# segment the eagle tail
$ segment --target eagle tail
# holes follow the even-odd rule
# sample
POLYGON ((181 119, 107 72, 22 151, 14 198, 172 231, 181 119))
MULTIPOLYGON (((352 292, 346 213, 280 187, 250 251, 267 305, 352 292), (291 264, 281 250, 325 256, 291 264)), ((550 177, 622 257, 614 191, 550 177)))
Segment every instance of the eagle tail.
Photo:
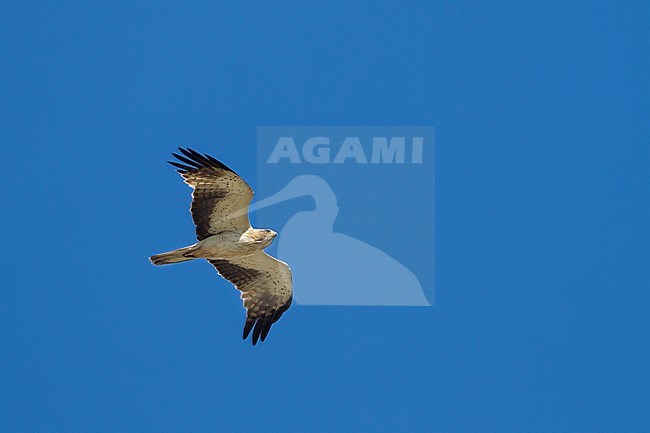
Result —
POLYGON ((182 262, 192 260, 196 258, 191 253, 195 251, 196 247, 195 245, 186 247, 163 253, 154 255, 149 258, 152 264, 156 265, 156 266, 169 264, 182 262))

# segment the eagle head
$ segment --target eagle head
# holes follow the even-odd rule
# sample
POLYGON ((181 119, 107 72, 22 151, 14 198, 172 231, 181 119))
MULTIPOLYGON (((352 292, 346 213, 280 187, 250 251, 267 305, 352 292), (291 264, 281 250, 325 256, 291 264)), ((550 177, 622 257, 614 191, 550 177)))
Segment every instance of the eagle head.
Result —
POLYGON ((274 231, 269 229, 262 229, 258 231, 260 236, 259 236, 261 243, 262 243, 266 246, 270 245, 278 234, 274 231))

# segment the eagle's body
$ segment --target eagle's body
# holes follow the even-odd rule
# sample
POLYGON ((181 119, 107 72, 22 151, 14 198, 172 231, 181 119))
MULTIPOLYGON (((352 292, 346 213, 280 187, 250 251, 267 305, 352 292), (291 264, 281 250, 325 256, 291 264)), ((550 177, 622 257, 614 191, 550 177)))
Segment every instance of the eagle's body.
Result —
POLYGON ((183 155, 172 154, 184 164, 169 162, 178 168, 185 181, 194 189, 191 211, 196 228, 198 242, 193 245, 150 257, 151 262, 157 266, 202 258, 208 260, 222 276, 232 283, 241 291, 247 313, 243 336, 245 340, 253 330, 253 344, 257 343, 259 337, 263 342, 272 326, 291 305, 292 295, 291 272, 287 264, 266 254, 263 249, 270 245, 277 234, 270 229, 255 229, 250 226, 247 210, 254 194, 249 185, 228 167, 208 155, 202 155, 190 149, 180 149, 183 155))
POLYGON ((262 250, 270 245, 277 233, 264 229, 255 229, 250 227, 242 233, 238 231, 224 231, 201 240, 191 246, 160 254, 151 257, 152 264, 160 265, 180 262, 198 258, 211 259, 232 259, 247 256, 262 250))

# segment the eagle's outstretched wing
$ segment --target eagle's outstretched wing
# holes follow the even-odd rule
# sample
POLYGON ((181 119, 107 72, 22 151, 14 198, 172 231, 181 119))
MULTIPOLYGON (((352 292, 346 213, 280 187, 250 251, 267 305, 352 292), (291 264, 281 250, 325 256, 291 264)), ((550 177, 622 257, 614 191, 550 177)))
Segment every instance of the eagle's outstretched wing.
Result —
POLYGON ((167 161, 177 168, 187 184, 193 188, 191 209, 190 209, 196 228, 197 240, 202 240, 212 235, 225 230, 245 231, 251 226, 248 217, 248 208, 253 197, 253 192, 251 188, 246 182, 227 166, 207 154, 202 155, 191 149, 178 148, 183 155, 172 153, 183 164, 173 161, 167 161))
POLYGON ((273 323, 275 323, 290 306, 292 301, 292 284, 291 271, 287 264, 270 256, 263 251, 259 251, 251 255, 228 260, 218 259, 212 259, 208 260, 222 276, 234 284, 236 288, 242 292, 241 296, 244 306, 247 310, 247 317, 243 332, 243 338, 246 339, 252 330, 252 341, 254 346, 257 342, 258 338, 264 341, 273 323))

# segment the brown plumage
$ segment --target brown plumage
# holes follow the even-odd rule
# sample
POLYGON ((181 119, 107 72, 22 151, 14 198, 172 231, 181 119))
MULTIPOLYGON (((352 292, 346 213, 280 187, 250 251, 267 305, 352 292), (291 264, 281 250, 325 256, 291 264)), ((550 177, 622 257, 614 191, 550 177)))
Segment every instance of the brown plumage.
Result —
POLYGON ((287 264, 266 254, 263 250, 271 244, 276 235, 273 230, 251 228, 248 216, 248 208, 253 197, 253 192, 249 185, 230 168, 207 154, 203 155, 191 149, 179 148, 181 154, 172 154, 181 162, 169 161, 193 189, 190 212, 196 226, 197 244, 150 257, 151 262, 157 266, 200 258, 206 258, 221 275, 233 284, 240 291, 247 313, 243 336, 245 340, 251 332, 253 345, 266 339, 270 328, 291 305, 292 293, 291 271, 287 264))

